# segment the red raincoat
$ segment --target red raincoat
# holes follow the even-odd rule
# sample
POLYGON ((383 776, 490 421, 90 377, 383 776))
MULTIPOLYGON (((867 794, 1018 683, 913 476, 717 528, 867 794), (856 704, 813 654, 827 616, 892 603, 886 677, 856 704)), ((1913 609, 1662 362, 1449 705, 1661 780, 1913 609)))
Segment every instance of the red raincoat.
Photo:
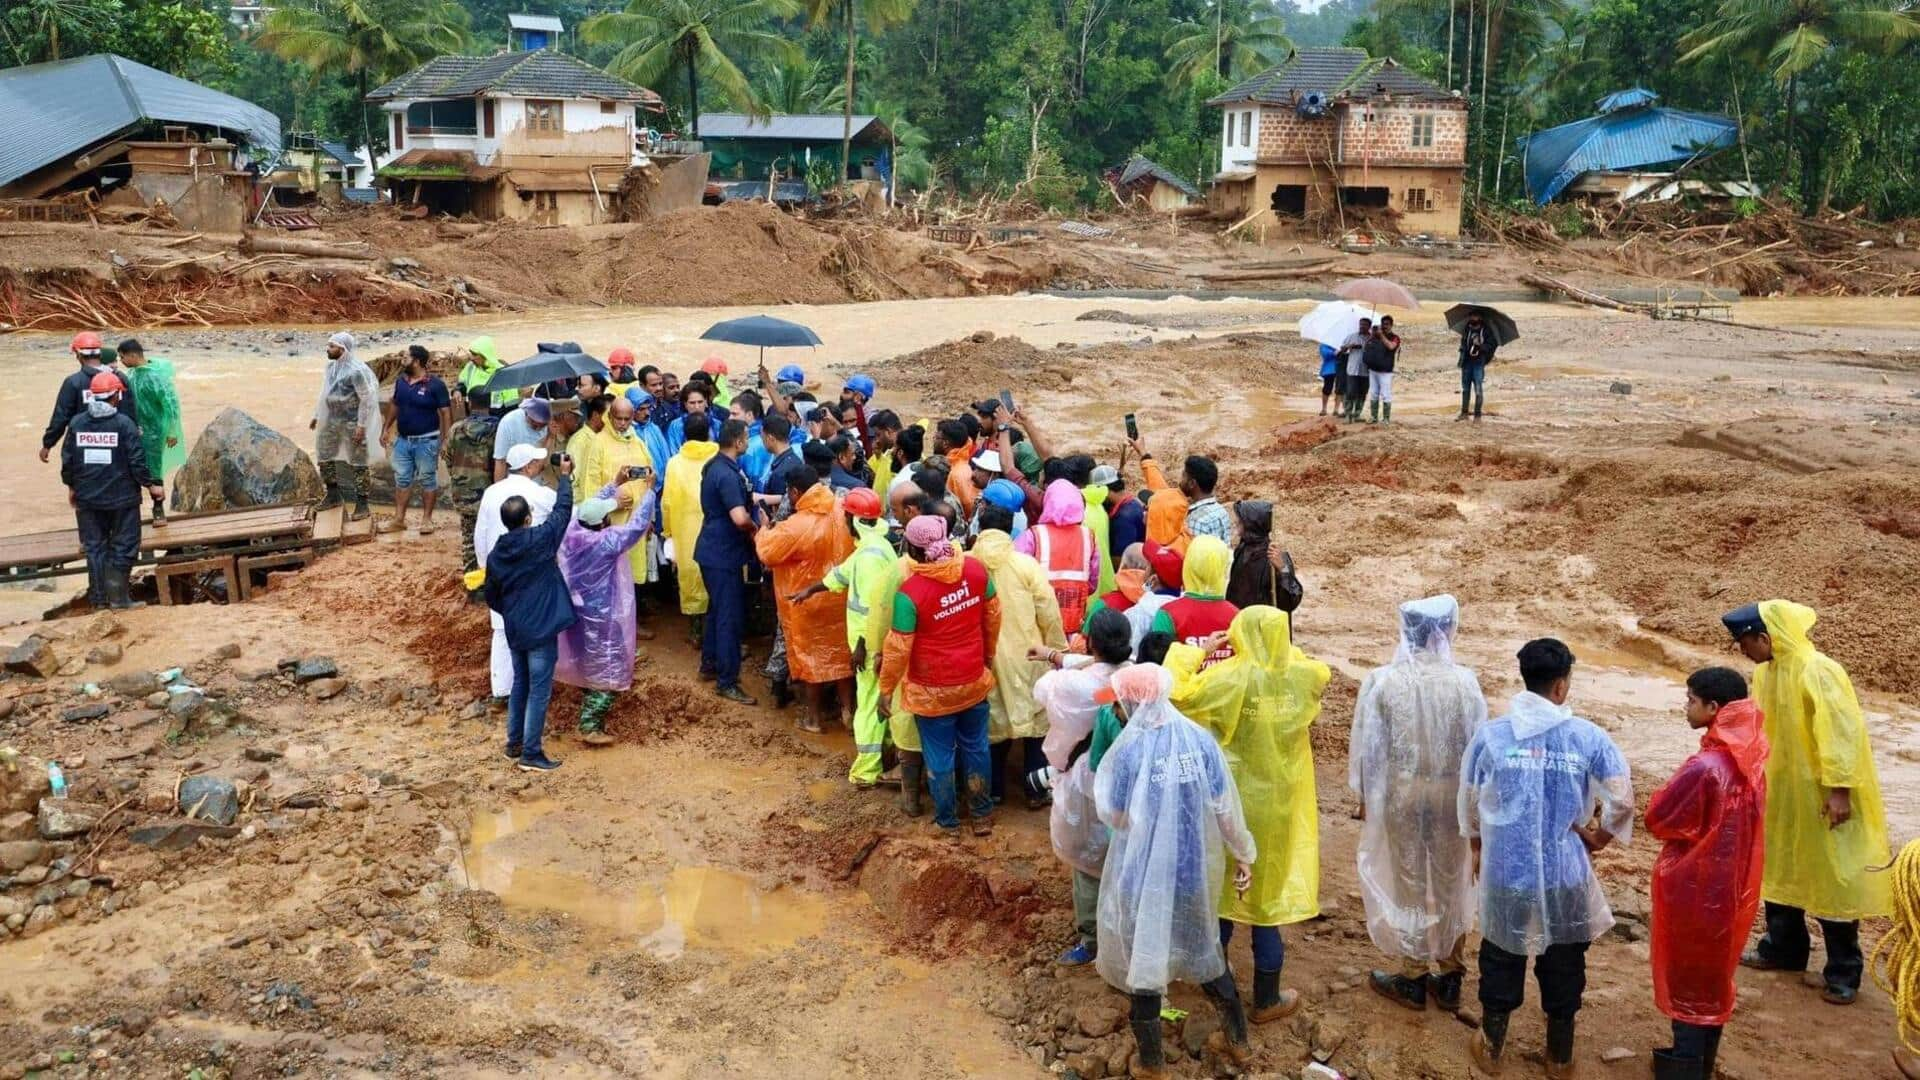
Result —
POLYGON ((1657 1008, 1672 1020, 1700 1026, 1724 1026, 1735 1004, 1734 974, 1761 899, 1766 745, 1760 710, 1749 698, 1723 706, 1701 739, 1701 747, 1650 800, 1645 817, 1648 832, 1665 843, 1653 870, 1651 959, 1657 1008))

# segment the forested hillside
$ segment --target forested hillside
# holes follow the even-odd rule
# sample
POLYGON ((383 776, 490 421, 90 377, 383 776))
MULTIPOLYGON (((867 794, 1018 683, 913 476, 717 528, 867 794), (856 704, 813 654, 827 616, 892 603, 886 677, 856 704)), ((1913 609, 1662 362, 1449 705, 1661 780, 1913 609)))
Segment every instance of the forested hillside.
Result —
POLYGON ((688 132, 692 107, 775 112, 841 111, 851 95, 854 110, 880 114, 901 137, 901 172, 909 186, 1023 193, 1048 206, 1100 199, 1099 170, 1140 152, 1203 182, 1216 155, 1218 116, 1204 102, 1237 80, 1283 60, 1294 47, 1346 44, 1389 56, 1468 97, 1474 106, 1468 184, 1477 199, 1514 203, 1523 196, 1514 141, 1529 132, 1586 115, 1601 94, 1640 84, 1676 107, 1738 116, 1745 143, 1714 160, 1707 172, 1752 179, 1808 209, 1859 207, 1882 219, 1920 214, 1920 20, 1902 0, 1333 0, 1310 12, 1290 0, 633 0, 625 6, 561 0, 288 0, 255 32, 232 27, 222 0, 11 0, 0 23, 0 62, 15 64, 110 50, 244 96, 278 112, 290 127, 357 141, 364 130, 359 94, 436 53, 503 48, 507 13, 527 8, 565 21, 565 49, 661 92, 669 105, 661 127, 688 132))

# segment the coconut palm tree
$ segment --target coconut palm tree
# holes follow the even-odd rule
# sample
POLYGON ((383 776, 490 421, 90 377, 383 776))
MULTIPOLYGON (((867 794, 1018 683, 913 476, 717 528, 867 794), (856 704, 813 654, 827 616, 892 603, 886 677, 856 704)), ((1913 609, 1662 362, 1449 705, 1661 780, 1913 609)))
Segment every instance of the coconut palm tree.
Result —
POLYGON ((275 7, 265 20, 255 44, 283 59, 305 65, 316 82, 328 77, 352 78, 357 86, 365 144, 371 151, 374 145, 365 97, 373 85, 394 78, 438 55, 460 52, 470 44, 469 15, 456 0, 290 0, 275 7))
POLYGON ((17 63, 22 65, 43 61, 56 61, 64 58, 64 45, 77 38, 83 45, 93 40, 111 26, 117 10, 94 0, 17 0, 0 19, 0 35, 4 35, 17 63))
POLYGON ((1284 22, 1268 0, 1210 0, 1211 15, 1175 24, 1168 33, 1166 53, 1170 78, 1176 86, 1191 86, 1202 72, 1212 72, 1232 83, 1286 60, 1296 50, 1285 33, 1284 22))
POLYGON ((913 15, 918 0, 805 0, 808 21, 813 25, 842 26, 845 36, 845 77, 843 91, 843 139, 841 165, 843 184, 850 153, 853 107, 855 91, 856 46, 861 26, 869 33, 877 33, 906 21, 913 15))
POLYGON ((759 74, 756 89, 761 102, 772 114, 795 114, 819 112, 836 106, 841 87, 829 78, 828 71, 820 62, 797 50, 790 55, 778 58, 764 67, 759 74))
POLYGON ((626 10, 595 15, 581 24, 580 35, 588 43, 620 46, 620 51, 608 65, 609 72, 642 85, 657 85, 677 70, 684 72, 688 97, 688 119, 693 138, 698 138, 701 78, 714 83, 734 107, 757 116, 766 112, 743 66, 760 59, 783 60, 796 51, 796 46, 771 28, 775 20, 795 17, 801 10, 799 0, 629 0, 626 10))
POLYGON ((1920 23, 1905 0, 1723 0, 1716 20, 1685 35, 1680 43, 1689 50, 1679 58, 1684 63, 1719 57, 1752 64, 1764 64, 1783 91, 1786 154, 1783 163, 1783 176, 1793 158, 1796 97, 1800 79, 1831 50, 1846 49, 1887 53, 1920 39, 1920 23))

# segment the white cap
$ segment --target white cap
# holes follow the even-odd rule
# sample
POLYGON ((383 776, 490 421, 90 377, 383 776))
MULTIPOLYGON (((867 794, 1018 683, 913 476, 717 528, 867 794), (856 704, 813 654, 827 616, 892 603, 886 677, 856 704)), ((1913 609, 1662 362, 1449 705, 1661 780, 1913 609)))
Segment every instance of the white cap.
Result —
POLYGON ((1004 471, 1000 455, 997 450, 988 449, 982 452, 974 457, 971 462, 973 466, 992 473, 1000 473, 1004 471))
POLYGON ((534 461, 545 456, 544 450, 536 445, 528 444, 517 444, 507 449, 506 460, 511 471, 518 471, 534 461))

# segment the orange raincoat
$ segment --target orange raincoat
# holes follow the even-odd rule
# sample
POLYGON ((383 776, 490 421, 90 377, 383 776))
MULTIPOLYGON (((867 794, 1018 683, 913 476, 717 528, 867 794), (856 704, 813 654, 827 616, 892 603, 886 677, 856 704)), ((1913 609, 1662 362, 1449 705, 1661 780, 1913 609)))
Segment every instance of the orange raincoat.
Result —
POLYGON ((755 545, 760 559, 772 572, 778 617, 785 636, 790 674, 794 680, 814 684, 828 683, 853 677, 851 654, 848 642, 845 593, 822 592, 796 606, 788 596, 824 579, 853 552, 854 542, 830 488, 821 482, 799 497, 792 517, 758 534, 755 545))
POLYGON ((1153 493, 1147 504, 1146 524, 1147 538, 1155 543, 1184 555, 1192 538, 1186 527, 1186 518, 1190 503, 1184 493, 1168 484, 1157 463, 1149 458, 1141 462, 1147 488, 1153 493))

